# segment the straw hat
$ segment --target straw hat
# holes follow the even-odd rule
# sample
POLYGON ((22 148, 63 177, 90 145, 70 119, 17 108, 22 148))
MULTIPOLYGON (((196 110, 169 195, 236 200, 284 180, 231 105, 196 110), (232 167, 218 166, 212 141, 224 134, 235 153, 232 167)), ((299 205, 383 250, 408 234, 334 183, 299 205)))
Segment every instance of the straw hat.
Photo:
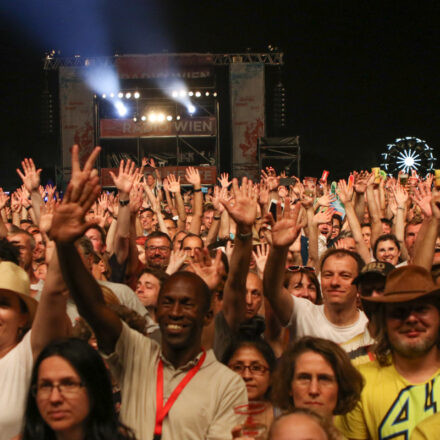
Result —
POLYGON ((386 280, 384 292, 381 296, 370 297, 362 296, 361 299, 369 302, 384 303, 394 303, 411 301, 421 297, 433 294, 440 294, 440 287, 435 284, 430 273, 425 268, 415 265, 407 265, 393 270, 389 274, 386 280))
POLYGON ((38 301, 30 296, 30 282, 27 274, 20 266, 8 261, 2 261, 0 264, 0 290, 11 292, 17 294, 27 306, 31 323, 33 321, 38 304, 38 301))

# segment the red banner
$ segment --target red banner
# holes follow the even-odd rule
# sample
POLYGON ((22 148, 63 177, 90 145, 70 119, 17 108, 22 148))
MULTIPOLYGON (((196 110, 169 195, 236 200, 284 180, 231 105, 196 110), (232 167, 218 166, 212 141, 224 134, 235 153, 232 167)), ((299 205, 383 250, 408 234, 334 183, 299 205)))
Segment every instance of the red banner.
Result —
MULTIPOLYGON (((193 168, 195 168, 198 170, 200 175, 202 184, 208 185, 212 185, 216 184, 217 180, 217 172, 216 167, 212 166, 197 166, 193 168)), ((185 178, 186 170, 187 166, 168 166, 164 167, 159 167, 158 169, 162 178, 166 177, 170 174, 174 174, 176 178, 180 177, 181 184, 189 184, 185 178)), ((112 171, 117 175, 119 171, 119 168, 101 168, 101 186, 111 187, 115 185, 108 171, 112 171)), ((147 172, 154 172, 150 168, 147 172)))
POLYGON ((176 78, 187 79, 206 78, 212 75, 213 58, 210 54, 155 54, 153 55, 132 55, 117 57, 115 63, 119 77, 123 79, 149 79, 176 78))
POLYGON ((176 121, 167 121, 159 123, 153 123, 146 121, 135 122, 130 119, 102 119, 100 122, 100 134, 101 138, 163 137, 172 136, 215 136, 217 132, 216 117, 192 117, 194 118, 183 119, 176 121))

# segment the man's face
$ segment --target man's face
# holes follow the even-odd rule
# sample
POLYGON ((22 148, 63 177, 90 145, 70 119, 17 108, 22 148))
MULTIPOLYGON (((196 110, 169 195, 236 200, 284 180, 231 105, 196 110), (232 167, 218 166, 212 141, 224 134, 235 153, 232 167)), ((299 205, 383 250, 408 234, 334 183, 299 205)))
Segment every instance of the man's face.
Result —
POLYGON ((197 343, 200 343, 203 326, 208 324, 210 320, 208 314, 204 313, 204 298, 200 285, 193 280, 179 276, 178 275, 164 284, 158 299, 156 317, 162 333, 162 343, 169 348, 176 349, 188 348, 197 343))
POLYGON ((153 175, 151 174, 147 174, 146 179, 147 183, 150 187, 154 185, 155 183, 155 179, 153 175))
POLYGON ((382 234, 390 234, 391 232, 391 226, 387 223, 383 222, 381 223, 382 227, 382 234))
POLYGON ((435 347, 439 340, 440 320, 440 316, 439 311, 436 306, 421 299, 404 303, 388 304, 385 305, 387 335, 394 352, 405 358, 415 358, 426 355, 435 347))
POLYGON ((169 219, 165 219, 164 222, 167 228, 168 232, 168 234, 173 241, 173 239, 177 231, 177 227, 173 220, 169 219))
POLYGON ((139 278, 136 288, 136 293, 142 304, 146 307, 152 306, 156 306, 158 294, 160 289, 160 281, 153 275, 149 273, 143 273, 139 278))
POLYGON ((8 240, 16 246, 17 246, 20 252, 20 266, 27 272, 31 266, 32 262, 32 248, 30 238, 24 234, 19 234, 8 237, 8 240))
POLYGON ((369 249, 371 246, 371 227, 369 226, 363 226, 361 229, 362 236, 363 240, 369 249))
POLYGON ((214 211, 212 210, 207 210, 209 211, 205 211, 202 218, 202 223, 206 230, 209 230, 212 224, 214 216, 214 211))
POLYGON ((91 242, 93 246, 94 251, 102 255, 105 251, 105 243, 103 243, 101 235, 99 231, 93 228, 86 231, 85 235, 91 242))
POLYGON ((320 223, 318 226, 319 232, 327 238, 331 235, 332 231, 332 223, 330 222, 326 223, 320 223))
POLYGON ((154 216, 153 212, 149 211, 145 211, 140 214, 139 220, 144 231, 151 231, 153 228, 153 220, 154 216))
POLYGON ((407 249, 410 256, 412 257, 413 255, 414 250, 414 246, 416 239, 418 233, 421 227, 421 224, 411 224, 406 227, 405 241, 405 245, 407 249))
POLYGON ((185 238, 182 243, 182 250, 184 250, 188 256, 187 261, 191 261, 194 259, 196 250, 200 251, 203 247, 203 242, 200 237, 196 236, 191 236, 185 238))
POLYGON ((356 306, 357 287, 351 283, 358 274, 358 267, 356 262, 352 257, 348 256, 333 255, 326 259, 321 274, 321 286, 324 303, 328 306, 332 306, 351 305, 356 306))
POLYGON ((395 267, 398 263, 398 260, 400 255, 400 251, 397 246, 393 240, 385 240, 378 243, 376 250, 376 258, 378 261, 392 263, 395 267))
POLYGON ((150 267, 164 269, 168 266, 171 252, 169 240, 164 237, 156 237, 150 239, 146 241, 145 245, 146 255, 146 265, 150 267))
POLYGON ((35 246, 33 252, 33 260, 37 260, 42 259, 45 257, 45 244, 42 237, 41 233, 34 233, 33 236, 35 242, 35 246))
POLYGON ((246 280, 246 312, 245 316, 247 320, 255 316, 258 312, 262 304, 263 299, 262 288, 262 281, 257 275, 253 273, 249 273, 246 280))
POLYGON ((331 237, 332 239, 339 235, 340 233, 341 228, 338 219, 334 218, 333 220, 332 218, 332 228, 331 237))

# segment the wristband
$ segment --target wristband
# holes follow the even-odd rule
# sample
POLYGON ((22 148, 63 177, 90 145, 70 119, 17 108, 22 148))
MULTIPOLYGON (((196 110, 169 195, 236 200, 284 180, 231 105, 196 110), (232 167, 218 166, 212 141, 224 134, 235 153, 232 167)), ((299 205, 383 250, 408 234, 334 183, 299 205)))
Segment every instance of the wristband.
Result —
POLYGON ((403 207, 398 206, 397 209, 404 210, 406 209, 403 207))
POLYGON ((238 233, 236 234, 236 238, 237 238, 243 241, 248 239, 252 237, 252 230, 251 232, 244 234, 238 233))
POLYGON ((200 188, 198 189, 193 189, 193 192, 200 192, 203 190, 200 188))
POLYGON ((129 199, 127 200, 119 200, 119 205, 122 207, 127 206, 129 203, 129 199))
POLYGON ((219 216, 214 216, 213 219, 216 220, 220 220, 221 217, 219 216))

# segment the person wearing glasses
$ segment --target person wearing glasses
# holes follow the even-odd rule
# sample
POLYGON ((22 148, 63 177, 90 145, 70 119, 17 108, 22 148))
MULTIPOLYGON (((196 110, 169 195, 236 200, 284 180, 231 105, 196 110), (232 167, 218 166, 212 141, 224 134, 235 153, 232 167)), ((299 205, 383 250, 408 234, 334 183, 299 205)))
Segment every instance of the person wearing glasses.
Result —
POLYGON ((265 420, 271 421, 273 417, 273 408, 270 402, 271 377, 276 365, 276 360, 274 352, 268 343, 261 339, 235 339, 224 353, 222 361, 227 366, 242 377, 245 383, 249 401, 261 401, 267 403, 265 420))
POLYGON ((155 231, 150 234, 147 239, 145 243, 146 266, 152 268, 166 270, 170 260, 171 250, 171 240, 168 235, 164 233, 159 231, 155 231))
POLYGON ((74 338, 52 342, 45 347, 37 359, 33 369, 24 422, 22 440, 44 440, 52 438, 67 440, 130 439, 135 438, 129 429, 120 423, 116 414, 112 396, 112 387, 108 372, 99 353, 85 342, 74 338))

